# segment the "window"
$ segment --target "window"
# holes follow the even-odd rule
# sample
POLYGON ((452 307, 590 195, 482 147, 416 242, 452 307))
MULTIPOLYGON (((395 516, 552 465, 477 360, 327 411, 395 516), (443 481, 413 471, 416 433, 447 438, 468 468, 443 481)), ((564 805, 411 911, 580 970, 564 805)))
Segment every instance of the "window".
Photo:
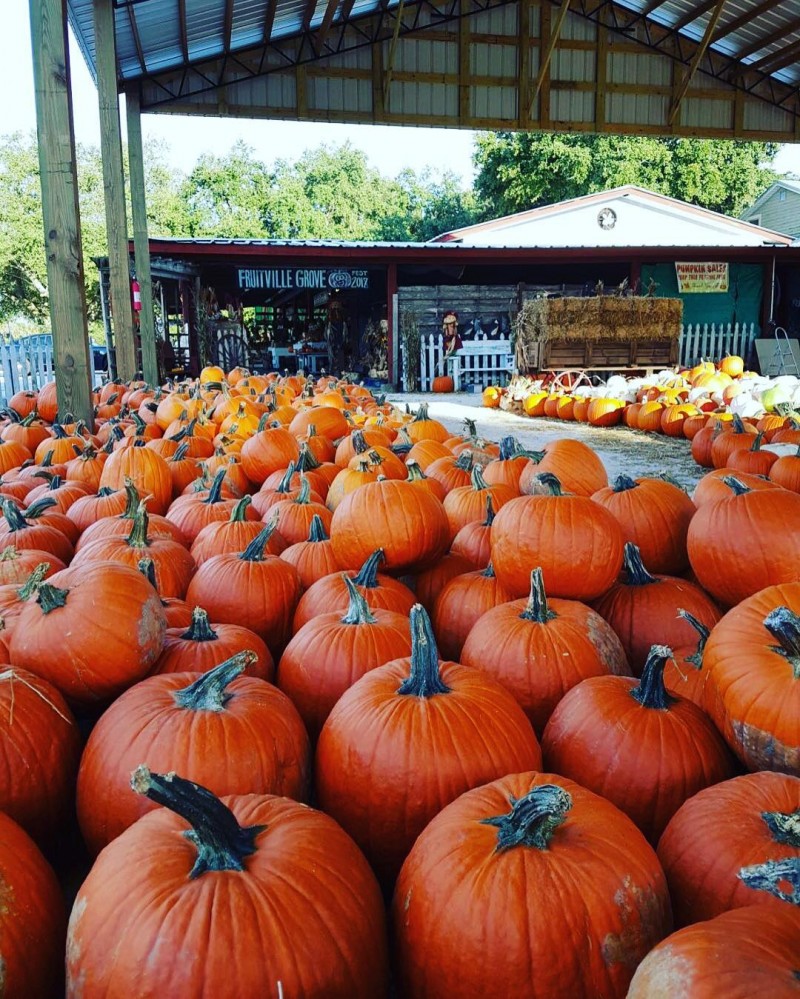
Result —
POLYGON ((787 195, 786 189, 782 188, 779 191, 779 201, 783 203, 786 199, 787 195))
POLYGON ((761 225, 761 214, 748 217, 747 221, 751 224, 759 226, 761 225))

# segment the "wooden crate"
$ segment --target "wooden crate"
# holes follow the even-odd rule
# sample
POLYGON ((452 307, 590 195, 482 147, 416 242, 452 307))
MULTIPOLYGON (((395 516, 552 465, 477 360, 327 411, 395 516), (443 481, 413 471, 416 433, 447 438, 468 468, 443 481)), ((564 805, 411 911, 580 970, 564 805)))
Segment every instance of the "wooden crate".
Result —
POLYGON ((673 339, 620 341, 610 339, 581 341, 569 340, 550 340, 540 348, 537 367, 541 370, 571 368, 595 368, 605 370, 616 368, 635 368, 668 367, 678 363, 678 341, 673 339))

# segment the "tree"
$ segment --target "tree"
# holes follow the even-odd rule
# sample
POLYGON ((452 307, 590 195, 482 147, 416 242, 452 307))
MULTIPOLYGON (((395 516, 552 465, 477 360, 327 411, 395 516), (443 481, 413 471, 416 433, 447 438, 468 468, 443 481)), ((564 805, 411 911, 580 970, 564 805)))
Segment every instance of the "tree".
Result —
POLYGON ((418 176, 413 170, 408 169, 401 172, 396 181, 400 190, 400 196, 394 211, 386 213, 382 221, 378 238, 391 241, 409 240, 414 241, 426 241, 441 233, 469 225, 478 220, 474 193, 462 189, 456 176, 448 171, 439 176, 428 169, 418 176))
POLYGON ((501 216, 626 184, 634 184, 736 217, 777 177, 770 166, 780 148, 775 143, 739 142, 697 139, 577 134, 500 132, 480 135, 476 141, 474 160, 477 171, 475 188, 484 218, 501 216))

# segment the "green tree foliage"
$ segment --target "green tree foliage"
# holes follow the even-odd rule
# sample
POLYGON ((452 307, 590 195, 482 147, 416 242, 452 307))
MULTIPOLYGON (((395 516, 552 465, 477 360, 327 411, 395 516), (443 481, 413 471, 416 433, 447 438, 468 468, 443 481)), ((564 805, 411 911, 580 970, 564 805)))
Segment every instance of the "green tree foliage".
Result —
POLYGON ((476 171, 475 189, 484 218, 496 217, 627 184, 634 184, 736 217, 777 177, 770 166, 780 148, 775 143, 718 141, 714 140, 578 134, 500 132, 482 134, 477 138, 474 156, 476 171))

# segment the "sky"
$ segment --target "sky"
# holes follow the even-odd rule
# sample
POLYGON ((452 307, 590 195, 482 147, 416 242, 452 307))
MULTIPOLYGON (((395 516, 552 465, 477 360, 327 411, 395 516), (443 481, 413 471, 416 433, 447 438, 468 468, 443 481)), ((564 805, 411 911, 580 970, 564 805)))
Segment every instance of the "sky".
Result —
MULTIPOLYGON (((473 132, 461 130, 232 119, 143 114, 142 118, 143 138, 158 140, 168 151, 168 160, 174 166, 188 173, 203 152, 222 152, 241 138, 268 164, 280 159, 296 160, 306 149, 314 149, 322 144, 339 145, 347 141, 365 152, 371 164, 386 176, 394 176, 407 167, 421 173, 427 166, 440 171, 449 170, 461 178, 464 186, 469 186, 473 176, 472 157, 473 132)), ((0 105, 0 134, 35 129, 35 103, 30 40, 29 0, 0 0, 0 24, 5 38, 14 38, 14 44, 7 46, 0 61, 0 94, 15 96, 12 102, 6 96, 0 105)), ((70 33, 70 50, 76 141, 99 146, 99 126, 96 89, 80 52, 70 33)))
MULTIPOLYGON (((142 115, 143 138, 157 140, 165 150, 170 164, 187 173, 203 152, 221 153, 240 139, 246 142, 264 162, 271 164, 277 159, 297 159, 304 151, 323 144, 338 145, 347 141, 365 152, 371 164, 386 176, 394 176, 409 167, 420 173, 427 167, 441 171, 448 170, 462 179, 463 186, 469 186, 473 176, 472 151, 474 132, 460 130, 231 119, 164 115, 142 115)), ((28 0, 1 0, 0 26, 6 39, 15 40, 5 48, 0 65, 0 94, 5 95, 0 110, 0 134, 35 130, 35 109, 31 54, 28 0)), ((100 145, 96 90, 76 44, 71 39, 71 56, 76 140, 87 144, 100 145)), ((800 146, 785 145, 773 164, 778 171, 800 174, 800 146)))

